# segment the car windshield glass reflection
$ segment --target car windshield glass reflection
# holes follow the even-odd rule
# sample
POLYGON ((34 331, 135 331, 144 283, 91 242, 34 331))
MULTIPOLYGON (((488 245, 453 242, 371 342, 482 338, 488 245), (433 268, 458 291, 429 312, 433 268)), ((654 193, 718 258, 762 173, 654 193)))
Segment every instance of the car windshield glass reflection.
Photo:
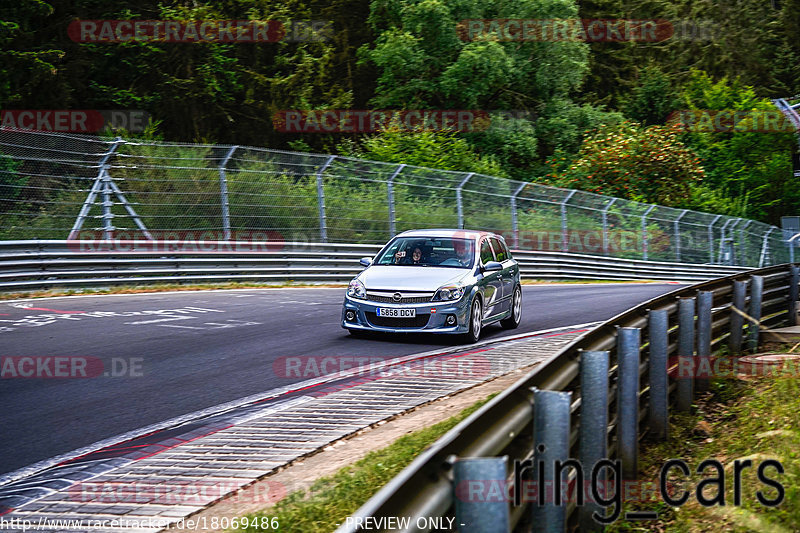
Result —
POLYGON ((394 240, 374 262, 379 265, 411 266, 461 268, 472 268, 474 261, 474 243, 471 239, 459 238, 435 238, 403 237, 394 240))

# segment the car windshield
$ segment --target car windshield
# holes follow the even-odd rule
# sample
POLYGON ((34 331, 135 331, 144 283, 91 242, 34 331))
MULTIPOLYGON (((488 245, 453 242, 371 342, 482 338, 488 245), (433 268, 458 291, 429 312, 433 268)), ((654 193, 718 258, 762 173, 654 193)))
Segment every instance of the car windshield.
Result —
POLYGON ((414 266, 428 266, 458 268, 471 268, 474 263, 474 241, 466 238, 447 238, 399 237, 392 241, 376 259, 374 264, 381 265, 414 266))

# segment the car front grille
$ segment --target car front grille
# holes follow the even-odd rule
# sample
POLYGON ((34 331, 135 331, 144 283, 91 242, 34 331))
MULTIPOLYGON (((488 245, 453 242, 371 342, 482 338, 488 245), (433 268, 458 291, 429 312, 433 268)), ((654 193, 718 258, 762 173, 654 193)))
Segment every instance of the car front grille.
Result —
POLYGON ((430 315, 428 314, 418 314, 414 317, 405 317, 401 318, 389 317, 382 317, 373 312, 365 312, 367 320, 374 326, 396 328, 421 328, 427 325, 430 315))
POLYGON ((392 295, 394 293, 382 294, 373 293, 368 291, 367 294, 367 300, 370 301, 382 303, 407 304, 424 303, 430 302, 433 297, 433 293, 429 293, 419 296, 404 296, 399 300, 395 300, 392 295))

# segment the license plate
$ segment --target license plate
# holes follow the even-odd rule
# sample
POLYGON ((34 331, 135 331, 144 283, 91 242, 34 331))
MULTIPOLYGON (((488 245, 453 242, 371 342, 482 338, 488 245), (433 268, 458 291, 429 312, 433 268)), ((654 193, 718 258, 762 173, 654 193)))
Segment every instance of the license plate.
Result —
POLYGON ((415 309, 411 308, 410 309, 396 308, 377 308, 377 316, 385 317, 404 318, 411 318, 415 317, 415 309))

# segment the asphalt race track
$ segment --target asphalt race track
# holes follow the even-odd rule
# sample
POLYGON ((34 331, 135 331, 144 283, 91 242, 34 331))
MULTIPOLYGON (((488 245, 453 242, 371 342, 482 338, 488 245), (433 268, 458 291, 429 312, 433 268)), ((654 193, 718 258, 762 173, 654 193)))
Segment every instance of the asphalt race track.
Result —
MULTIPOLYGON (((315 289, 288 288, 52 298, 0 303, 0 403, 3 415, 0 436, 0 475, 87 445, 167 419, 318 376, 298 372, 287 377, 283 358, 302 356, 361 356, 388 358, 453 346, 450 337, 385 336, 358 340, 339 327, 343 289, 315 289)), ((545 285, 523 287, 523 321, 517 333, 603 320, 648 299, 676 289, 676 284, 641 284, 545 285)), ((482 340, 510 334, 496 325, 485 328, 482 340)))

